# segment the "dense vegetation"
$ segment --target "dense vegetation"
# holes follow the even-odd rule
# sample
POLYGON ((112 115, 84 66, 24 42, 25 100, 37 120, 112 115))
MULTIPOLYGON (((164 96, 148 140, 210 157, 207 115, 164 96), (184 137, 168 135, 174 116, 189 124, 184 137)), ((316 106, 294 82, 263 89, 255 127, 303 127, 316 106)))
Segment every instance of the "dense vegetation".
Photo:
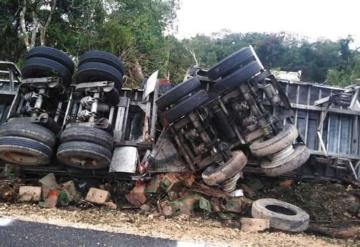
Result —
POLYGON ((268 34, 264 33, 220 33, 209 36, 200 35, 190 39, 178 40, 172 34, 176 28, 174 23, 179 5, 178 0, 21 0, 17 1, 9 0, 0 0, 0 33, 1 37, 0 52, 0 60, 8 59, 21 63, 21 58, 26 51, 37 45, 47 45, 61 49, 72 55, 75 59, 83 52, 90 49, 100 49, 109 51, 121 57, 126 62, 128 81, 129 85, 139 81, 146 75, 159 68, 161 75, 175 82, 181 81, 187 68, 197 63, 206 68, 234 51, 249 44, 253 45, 264 64, 269 68, 293 71, 302 71, 302 79, 308 81, 327 82, 332 84, 345 85, 360 77, 360 52, 349 48, 353 41, 350 36, 336 41, 324 40, 313 42, 297 38, 285 33, 268 34))

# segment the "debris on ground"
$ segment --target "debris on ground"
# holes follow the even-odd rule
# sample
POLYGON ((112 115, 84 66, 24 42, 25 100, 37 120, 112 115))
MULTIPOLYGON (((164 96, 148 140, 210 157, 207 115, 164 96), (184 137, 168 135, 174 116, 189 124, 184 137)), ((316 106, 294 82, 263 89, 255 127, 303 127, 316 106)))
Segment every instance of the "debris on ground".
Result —
POLYGON ((59 192, 56 190, 51 190, 47 193, 45 201, 43 205, 44 208, 55 208, 57 205, 58 200, 59 196, 59 192))
POLYGON ((17 200, 19 188, 21 185, 21 180, 7 179, 4 179, 0 180, 0 201, 10 202, 14 202, 17 200))
POLYGON ((68 198, 70 202, 78 202, 80 200, 81 196, 77 190, 75 185, 74 181, 70 180, 61 185, 68 198))
POLYGON ((300 182, 293 179, 282 180, 270 178, 254 179, 250 176, 245 179, 240 180, 236 190, 230 193, 223 191, 220 187, 207 185, 190 173, 170 173, 154 175, 151 180, 141 181, 136 181, 132 187, 116 182, 88 183, 91 187, 87 190, 79 189, 83 184, 83 180, 56 179, 55 174, 49 174, 39 180, 30 179, 25 183, 20 180, 4 180, 0 183, 1 201, 11 201, 14 197, 21 201, 38 202, 40 207, 49 208, 66 207, 72 205, 88 208, 99 206, 110 209, 126 208, 137 209, 140 214, 144 214, 151 218, 156 217, 172 218, 181 217, 199 217, 217 219, 244 232, 261 232, 270 229, 294 232, 305 231, 309 223, 309 218, 295 219, 295 224, 293 215, 285 210, 299 207, 310 215, 311 223, 308 232, 334 237, 345 238, 356 238, 359 229, 357 225, 360 218, 360 190, 356 187, 333 183, 322 183, 300 182), (259 198, 270 198, 271 205, 263 205, 262 212, 251 213, 259 198), (272 205, 280 199, 280 205, 272 205), (296 229, 292 227, 292 223, 297 225, 296 229), (126 200, 130 205, 125 204, 122 200, 126 200), (355 223, 348 225, 350 220, 355 223), (280 218, 273 217, 280 214, 280 218), (286 201, 290 206, 286 206, 286 201))
POLYGON ((87 194, 85 200, 98 205, 101 205, 108 201, 109 201, 110 197, 110 193, 108 191, 100 189, 94 188, 90 188, 90 189, 87 194))
POLYGON ((241 229, 242 231, 249 232, 258 232, 266 230, 270 228, 270 220, 268 219, 263 219, 249 218, 243 217, 240 219, 241 229))
POLYGON ((40 201, 41 197, 41 191, 42 191, 40 186, 21 186, 19 187, 18 200, 21 202, 36 202, 40 201))
POLYGON ((126 195, 126 198, 129 202, 130 203, 136 207, 139 207, 146 202, 145 189, 145 184, 141 182, 138 182, 130 192, 130 193, 126 195))

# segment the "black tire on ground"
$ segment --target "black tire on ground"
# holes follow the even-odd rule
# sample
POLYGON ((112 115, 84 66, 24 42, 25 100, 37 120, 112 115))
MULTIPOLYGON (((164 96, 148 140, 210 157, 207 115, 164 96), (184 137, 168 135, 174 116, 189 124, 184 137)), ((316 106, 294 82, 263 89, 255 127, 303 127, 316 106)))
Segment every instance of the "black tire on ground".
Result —
POLYGON ((123 74, 113 67, 109 65, 103 63, 93 62, 87 62, 89 63, 84 63, 80 65, 76 73, 75 74, 75 81, 78 83, 88 82, 105 81, 113 81, 115 84, 115 88, 119 90, 121 89, 122 84, 122 80, 123 74))
POLYGON ((67 55, 63 52, 57 49, 50 47, 43 46, 39 46, 32 49, 26 54, 25 59, 28 59, 34 57, 41 57, 56 61, 67 67, 71 74, 74 72, 74 67, 75 67, 74 63, 68 55, 67 55))
POLYGON ((2 124, 0 127, 0 137, 7 136, 15 136, 29 138, 42 143, 50 147, 54 147, 55 146, 56 138, 54 133, 50 130, 40 125, 32 123, 24 122, 25 123, 17 122, 9 122, 2 124))
POLYGON ((253 61, 230 74, 221 80, 215 83, 215 84, 212 90, 215 92, 223 92, 223 91, 231 89, 237 86, 239 86, 240 83, 250 79, 262 70, 261 66, 257 61, 253 61))
POLYGON ((265 175, 273 177, 283 175, 295 170, 300 167, 308 160, 310 156, 310 152, 308 148, 304 145, 300 145, 295 147, 294 151, 289 155, 284 157, 283 158, 272 161, 263 161, 261 164, 262 171, 266 174, 265 175))
POLYGON ((75 125, 67 128, 61 133, 60 140, 61 143, 69 142, 74 141, 80 141, 92 143, 97 144, 106 148, 111 151, 112 151, 113 147, 113 139, 112 135, 105 131, 104 130, 92 127, 84 126, 80 126, 75 125))
POLYGON ((60 63, 56 61, 47 58, 37 57, 33 57, 31 58, 26 60, 25 64, 21 71, 22 73, 23 78, 32 78, 52 76, 60 76, 65 84, 71 82, 71 73, 69 69, 60 63))
POLYGON ((52 155, 52 148, 38 141, 31 139, 22 137, 14 136, 0 136, 0 159, 13 164, 34 166, 39 165, 44 165, 49 163, 52 155))
POLYGON ((209 69, 207 73, 209 78, 213 80, 215 80, 219 78, 220 77, 224 77, 228 75, 238 67, 242 64, 247 61, 252 57, 253 57, 253 53, 249 47, 245 47, 225 58, 215 65, 209 69))
POLYGON ((93 143, 77 141, 68 142, 62 143, 59 147, 57 151, 57 159, 66 165, 73 167, 84 169, 100 169, 108 167, 110 163, 112 155, 111 151, 104 147, 93 143))
POLYGON ((305 211, 298 207, 289 203, 284 202, 276 199, 268 198, 263 198, 265 199, 260 199, 253 202, 252 207, 251 213, 253 218, 268 219, 270 220, 270 227, 275 229, 292 232, 300 232, 304 231, 308 228, 310 219, 309 215, 305 211))
POLYGON ((191 112, 205 103, 209 98, 209 96, 205 90, 201 90, 196 93, 190 97, 182 101, 166 112, 165 112, 164 116, 167 122, 170 123, 191 112))
POLYGON ((293 143, 298 136, 298 131, 295 125, 287 124, 286 124, 281 132, 280 132, 275 136, 267 140, 263 141, 256 141, 250 145, 250 150, 254 156, 262 157, 274 154, 282 150, 293 143))
POLYGON ((201 87, 201 85, 200 80, 196 77, 194 77, 177 85, 160 97, 156 102, 157 106, 160 111, 164 110, 165 108, 174 103, 185 96, 188 95, 201 87))
POLYGON ((247 163, 247 158, 243 152, 241 151, 235 151, 233 152, 232 153, 232 158, 229 160, 223 165, 219 165, 216 167, 208 166, 202 173, 202 178, 204 182, 208 185, 213 186, 222 184, 225 181, 233 177, 241 172, 247 163))
POLYGON ((80 56, 79 61, 79 66, 85 63, 90 62, 95 62, 104 63, 112 66, 117 69, 117 70, 123 74, 125 73, 123 64, 121 60, 116 56, 111 53, 103 51, 93 50, 91 51, 86 52, 80 56))

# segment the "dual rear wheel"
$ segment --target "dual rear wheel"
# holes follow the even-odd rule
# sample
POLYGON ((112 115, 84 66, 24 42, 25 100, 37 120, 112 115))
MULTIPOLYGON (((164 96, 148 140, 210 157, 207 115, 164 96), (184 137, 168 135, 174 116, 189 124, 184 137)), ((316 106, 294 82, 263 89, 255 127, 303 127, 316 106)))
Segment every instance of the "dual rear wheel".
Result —
POLYGON ((54 133, 45 127, 34 123, 24 122, 11 122, 2 124, 0 127, 0 158, 5 161, 10 163, 22 165, 42 165, 50 163, 56 141, 54 133))
POLYGON ((112 135, 104 130, 92 127, 77 125, 72 125, 65 129, 60 136, 60 144, 57 151, 57 159, 66 165, 77 168, 86 169, 100 169, 108 167, 111 161, 113 145, 113 139, 112 135))

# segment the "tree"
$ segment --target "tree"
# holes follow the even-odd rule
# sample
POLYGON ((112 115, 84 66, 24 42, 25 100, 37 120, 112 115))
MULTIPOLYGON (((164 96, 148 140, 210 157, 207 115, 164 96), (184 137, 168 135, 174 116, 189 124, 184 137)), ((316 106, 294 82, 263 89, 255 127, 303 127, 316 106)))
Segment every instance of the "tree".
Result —
POLYGON ((5 59, 13 61, 17 61, 25 49, 23 42, 18 38, 19 18, 18 20, 19 13, 18 8, 18 2, 11 0, 0 0, 0 34, 2 38, 0 48, 0 59, 5 59))
POLYGON ((27 50, 33 49, 34 45, 35 47, 38 37, 41 45, 45 45, 46 41, 46 34, 56 7, 57 0, 23 0, 21 4, 21 10, 19 16, 20 28, 19 35, 23 40, 27 50))

